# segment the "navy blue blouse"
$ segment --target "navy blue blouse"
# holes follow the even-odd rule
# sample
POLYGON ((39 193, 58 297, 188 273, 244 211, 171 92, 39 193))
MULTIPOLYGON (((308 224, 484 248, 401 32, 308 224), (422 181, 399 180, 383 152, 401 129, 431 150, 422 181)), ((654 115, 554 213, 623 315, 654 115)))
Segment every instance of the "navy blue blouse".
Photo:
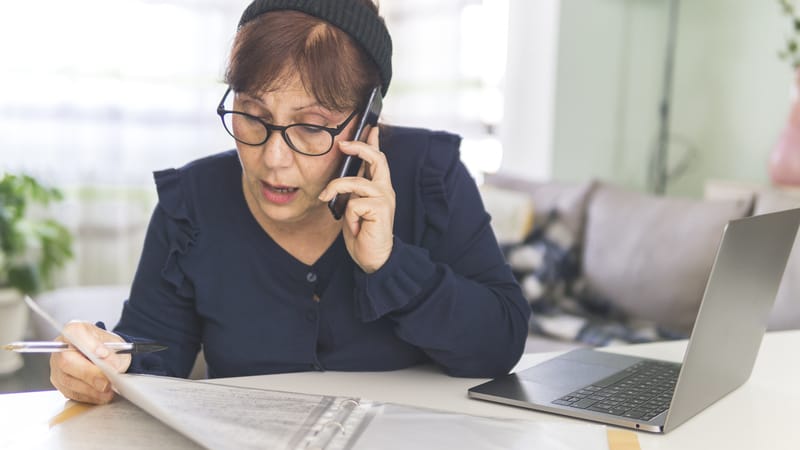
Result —
POLYGON ((129 372, 187 377, 202 345, 211 378, 313 370, 368 371, 392 370, 432 361, 454 376, 491 377, 507 373, 522 355, 530 310, 499 249, 475 183, 459 159, 459 137, 450 134, 419 129, 385 127, 379 144, 388 159, 396 201, 394 250, 383 267, 367 275, 352 260, 340 235, 315 264, 308 266, 288 254, 265 233, 247 207, 241 185, 242 169, 234 150, 197 160, 183 167, 154 173, 160 200, 150 221, 141 259, 116 332, 130 340, 151 339, 167 344, 168 351, 134 356, 129 372))

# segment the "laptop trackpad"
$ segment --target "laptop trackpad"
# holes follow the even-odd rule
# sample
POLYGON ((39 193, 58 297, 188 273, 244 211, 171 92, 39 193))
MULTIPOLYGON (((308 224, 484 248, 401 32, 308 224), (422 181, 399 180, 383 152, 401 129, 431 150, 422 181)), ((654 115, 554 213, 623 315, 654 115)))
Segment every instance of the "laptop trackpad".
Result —
POLYGON ((532 382, 551 389, 564 390, 572 390, 580 388, 618 372, 621 368, 577 361, 569 359, 555 358, 517 373, 518 377, 527 382, 532 382))

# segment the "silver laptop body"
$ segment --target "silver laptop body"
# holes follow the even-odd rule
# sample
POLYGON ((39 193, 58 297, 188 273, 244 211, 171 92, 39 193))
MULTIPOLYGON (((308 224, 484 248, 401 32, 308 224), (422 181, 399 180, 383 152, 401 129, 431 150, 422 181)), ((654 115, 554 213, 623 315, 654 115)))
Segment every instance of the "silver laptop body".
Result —
POLYGON ((765 330, 768 316, 773 305, 800 222, 800 208, 730 221, 725 228, 717 253, 682 364, 663 362, 679 372, 667 411, 650 418, 633 418, 553 403, 589 385, 625 379, 626 369, 646 359, 588 349, 575 350, 525 370, 498 378, 469 389, 469 397, 595 421, 634 429, 667 433, 743 384, 750 376, 765 330))

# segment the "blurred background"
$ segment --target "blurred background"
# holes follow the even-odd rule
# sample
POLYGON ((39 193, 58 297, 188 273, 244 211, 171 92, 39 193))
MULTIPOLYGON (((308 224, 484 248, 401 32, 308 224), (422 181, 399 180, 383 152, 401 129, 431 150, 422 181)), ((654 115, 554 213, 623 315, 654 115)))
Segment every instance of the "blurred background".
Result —
MULTIPOLYGON (((794 31, 778 1, 670 0, 380 0, 394 43, 394 76, 383 114, 388 123, 451 130, 464 136, 462 159, 480 183, 485 173, 508 173, 535 181, 600 179, 636 190, 699 198, 710 179, 769 185, 767 160, 786 122, 792 101, 793 67, 777 55, 794 31)), ((75 234, 75 257, 58 277, 58 286, 128 284, 133 276, 147 222, 155 202, 152 172, 233 147, 214 110, 225 88, 221 81, 229 48, 245 0, 42 0, 35 2, 2 2, 0 19, 0 172, 27 173, 65 192, 65 199, 54 206, 56 215, 75 234)))

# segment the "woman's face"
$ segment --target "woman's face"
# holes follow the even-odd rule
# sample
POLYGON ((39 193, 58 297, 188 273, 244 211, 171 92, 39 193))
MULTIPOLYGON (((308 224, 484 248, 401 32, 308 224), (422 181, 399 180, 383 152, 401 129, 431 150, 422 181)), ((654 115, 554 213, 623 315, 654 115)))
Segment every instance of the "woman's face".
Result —
MULTIPOLYGON (((243 169, 244 192, 253 214, 273 225, 306 225, 331 217, 326 205, 318 199, 318 195, 333 177, 339 166, 343 155, 338 148, 338 140, 349 139, 357 122, 353 119, 341 134, 336 137, 331 151, 321 156, 310 156, 299 154, 290 148, 279 131, 272 131, 267 141, 258 147, 236 142, 237 150, 243 169)), ((346 120, 350 112, 332 111, 322 107, 314 97, 306 91, 298 78, 280 89, 268 92, 257 98, 244 94, 235 94, 234 109, 262 118, 268 123, 283 126, 298 123, 305 123, 335 128, 346 120)))

